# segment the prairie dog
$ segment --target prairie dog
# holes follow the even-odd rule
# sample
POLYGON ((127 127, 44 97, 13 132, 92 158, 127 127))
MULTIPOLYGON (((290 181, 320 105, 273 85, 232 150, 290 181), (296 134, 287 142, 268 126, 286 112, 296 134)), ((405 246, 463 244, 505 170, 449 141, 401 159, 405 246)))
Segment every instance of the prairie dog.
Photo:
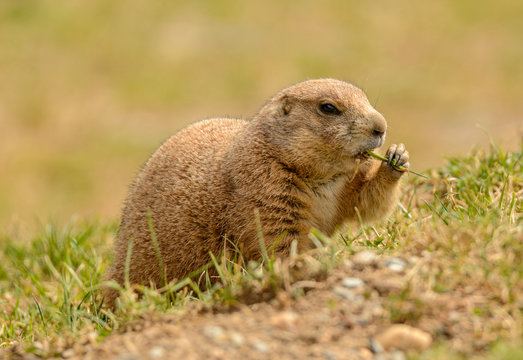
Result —
MULTIPOLYGON (((259 258, 261 253, 255 218, 257 210, 267 249, 278 239, 273 249, 278 256, 288 255, 291 242, 297 241, 298 249, 305 250, 313 246, 307 236, 312 227, 330 235, 341 223, 357 219, 356 207, 364 222, 379 219, 390 213, 396 200, 399 180, 402 175, 389 164, 367 157, 364 151, 380 147, 384 141, 387 125, 383 116, 372 107, 363 91, 347 82, 331 79, 319 79, 302 82, 282 90, 274 96, 249 120, 220 118, 201 121, 184 128, 169 139, 152 155, 138 175, 127 197, 115 246, 114 261, 106 276, 123 285, 125 262, 130 240, 133 242, 129 276, 130 284, 163 286, 165 281, 181 279, 209 262, 211 253, 217 256, 230 246, 228 242, 239 245, 246 260, 259 258), (153 233, 158 243, 160 260, 153 241, 153 233)), ((386 157, 408 168, 408 153, 402 144, 390 146, 386 157)), ((106 302, 113 306, 117 294, 115 290, 105 289, 106 302)))

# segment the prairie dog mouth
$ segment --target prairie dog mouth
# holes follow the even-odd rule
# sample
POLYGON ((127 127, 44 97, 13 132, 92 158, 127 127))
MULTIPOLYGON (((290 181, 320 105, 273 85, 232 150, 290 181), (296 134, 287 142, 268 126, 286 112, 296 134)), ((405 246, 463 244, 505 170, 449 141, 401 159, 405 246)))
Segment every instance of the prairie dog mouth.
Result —
POLYGON ((365 160, 370 158, 370 156, 367 152, 367 150, 374 150, 374 148, 370 148, 356 154, 355 157, 356 159, 365 160))

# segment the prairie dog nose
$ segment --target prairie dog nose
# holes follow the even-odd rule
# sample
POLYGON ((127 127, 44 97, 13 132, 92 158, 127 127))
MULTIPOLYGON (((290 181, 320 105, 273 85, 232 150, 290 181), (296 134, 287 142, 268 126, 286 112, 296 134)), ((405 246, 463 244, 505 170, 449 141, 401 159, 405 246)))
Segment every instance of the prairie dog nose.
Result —
POLYGON ((387 124, 385 118, 378 112, 376 111, 371 113, 368 117, 371 127, 372 135, 383 137, 385 134, 387 128, 387 124))

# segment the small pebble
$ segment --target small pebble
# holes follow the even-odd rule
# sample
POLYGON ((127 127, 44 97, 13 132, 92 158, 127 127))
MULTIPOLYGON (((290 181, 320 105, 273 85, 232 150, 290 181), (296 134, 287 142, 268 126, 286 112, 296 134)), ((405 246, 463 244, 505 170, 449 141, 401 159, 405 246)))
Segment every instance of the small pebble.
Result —
POLYGON ((62 358, 67 359, 72 357, 75 356, 76 353, 75 353, 74 349, 68 349, 64 351, 63 350, 62 355, 61 353, 62 358))
POLYGON ((335 286, 337 287, 334 287, 333 292, 337 295, 342 297, 352 302, 360 302, 364 300, 363 296, 356 294, 351 290, 347 288, 339 286, 335 286))
POLYGON ((149 352, 150 357, 154 359, 162 358, 163 357, 165 353, 165 349, 163 347, 159 346, 154 346, 149 352))
POLYGON ((426 332, 408 325, 401 324, 397 324, 391 326, 374 338, 374 342, 381 344, 385 350, 395 349, 404 351, 415 350, 421 352, 429 348, 432 342, 432 336, 426 332))
POLYGON ((323 357, 327 360, 336 360, 336 356, 335 355, 332 351, 327 349, 323 353, 323 357))
POLYGON ((259 341, 257 341, 253 343, 252 344, 253 349, 260 353, 265 354, 269 351, 269 347, 265 342, 259 341))
POLYGON ((404 352, 398 350, 394 350, 396 351, 393 351, 390 357, 391 360, 406 360, 406 356, 405 356, 404 352))
POLYGON ((375 279, 373 283, 373 287, 381 293, 385 293, 398 292, 404 290, 407 284, 404 278, 399 276, 392 276, 390 277, 383 277, 375 279))
POLYGON ((342 280, 342 283, 343 287, 351 289, 352 288, 364 287, 364 281, 359 278, 351 277, 347 277, 342 280))
POLYGON ((235 332, 234 332, 230 334, 230 337, 231 343, 237 347, 241 347, 244 344, 245 340, 244 336, 239 333, 235 332))
POLYGON ((384 315, 385 313, 385 311, 383 307, 378 303, 374 303, 376 304, 371 305, 367 312, 373 317, 379 317, 384 315))
POLYGON ((349 259, 345 259, 343 262, 343 266, 347 269, 349 269, 349 270, 353 268, 354 263, 350 260, 349 259))
POLYGON ((361 265, 361 266, 370 265, 375 262, 377 258, 376 254, 370 251, 364 250, 366 251, 362 251, 355 254, 354 255, 351 260, 352 260, 354 264, 361 265))
POLYGON ((450 311, 448 315, 448 320, 454 322, 455 322, 459 321, 460 317, 460 313, 456 311, 450 311))
POLYGON ((203 331, 204 335, 213 340, 222 340, 225 336, 225 332, 223 328, 219 326, 210 325, 203 327, 203 331))
POLYGON ((372 353, 377 354, 381 353, 385 350, 384 349, 381 343, 376 341, 373 339, 371 339, 370 342, 369 347, 372 352, 372 353))
POLYGON ((401 272, 405 270, 407 264, 406 263, 403 259, 396 257, 392 258, 390 258, 385 260, 385 266, 390 270, 396 272, 401 272))

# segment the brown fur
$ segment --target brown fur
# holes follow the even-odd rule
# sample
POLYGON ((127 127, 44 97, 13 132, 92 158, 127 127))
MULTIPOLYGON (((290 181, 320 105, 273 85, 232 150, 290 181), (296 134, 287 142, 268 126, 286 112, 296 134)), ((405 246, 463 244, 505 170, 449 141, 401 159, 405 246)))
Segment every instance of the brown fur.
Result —
MULTIPOLYGON (((330 79, 304 81, 283 90, 270 99, 250 121, 235 119, 214 119, 198 122, 180 131, 164 143, 152 156, 139 174, 128 195, 115 248, 115 259, 106 277, 123 285, 125 262, 130 238, 133 242, 129 276, 130 283, 161 286, 165 280, 181 279, 210 261, 209 252, 219 256, 227 245, 225 239, 239 245, 246 260, 260 257, 260 246, 256 231, 255 210, 257 208, 267 248, 279 237, 275 250, 278 255, 288 255, 291 242, 296 240, 299 250, 311 248, 308 232, 313 227, 329 235, 344 221, 356 219, 356 207, 365 222, 385 217, 394 204, 401 174, 387 164, 361 155, 366 150, 381 147, 386 129, 385 119, 370 105, 363 91, 348 83, 330 79), (326 115, 318 107, 325 103, 333 104, 341 111, 341 115, 326 115), (150 219, 158 242, 164 269, 160 269, 159 262, 148 223, 150 219)), ((401 145, 388 154, 407 166, 408 154, 401 145)), ((106 302, 113 307, 117 293, 114 289, 106 289, 106 302)))

